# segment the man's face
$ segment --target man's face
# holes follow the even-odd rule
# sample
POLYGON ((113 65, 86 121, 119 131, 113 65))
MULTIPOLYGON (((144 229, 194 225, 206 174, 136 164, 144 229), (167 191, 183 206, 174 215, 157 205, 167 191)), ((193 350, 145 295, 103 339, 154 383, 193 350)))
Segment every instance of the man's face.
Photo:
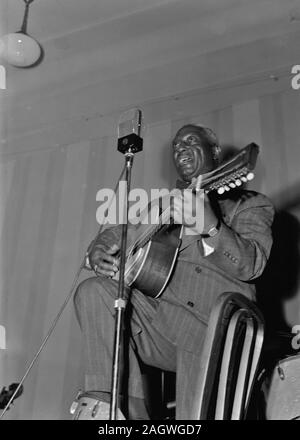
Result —
POLYGON ((215 165, 212 148, 207 144, 203 138, 202 132, 197 127, 191 126, 186 126, 179 130, 175 136, 172 144, 173 148, 173 155, 176 168, 178 173, 183 180, 187 181, 191 181, 193 177, 197 177, 198 175, 206 173, 214 169, 215 165))

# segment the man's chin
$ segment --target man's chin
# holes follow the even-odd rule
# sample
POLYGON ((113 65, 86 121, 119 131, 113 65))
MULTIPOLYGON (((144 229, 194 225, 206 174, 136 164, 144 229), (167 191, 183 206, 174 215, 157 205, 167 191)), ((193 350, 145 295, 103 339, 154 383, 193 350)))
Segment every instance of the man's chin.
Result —
POLYGON ((194 170, 190 172, 186 171, 186 172, 181 171, 183 170, 178 170, 178 173, 181 179, 187 182, 191 182, 193 177, 196 177, 196 174, 194 170))
POLYGON ((195 172, 195 170, 184 170, 178 167, 177 170, 178 173, 181 179, 185 181, 190 182, 194 176, 195 172))

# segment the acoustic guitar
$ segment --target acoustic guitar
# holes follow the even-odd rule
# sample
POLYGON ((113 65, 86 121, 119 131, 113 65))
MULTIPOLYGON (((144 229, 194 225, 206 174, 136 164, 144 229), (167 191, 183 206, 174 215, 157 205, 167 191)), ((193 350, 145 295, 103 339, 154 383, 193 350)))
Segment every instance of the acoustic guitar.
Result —
MULTIPOLYGON (((145 294, 154 298, 158 298, 163 292, 171 276, 174 267, 181 243, 183 226, 176 224, 170 218, 170 205, 156 213, 157 219, 154 224, 140 224, 137 229, 133 242, 128 244, 126 252, 126 259, 124 279, 127 286, 136 288, 145 294)), ((201 189, 208 193, 215 190, 220 195, 237 187, 253 179, 254 175, 252 171, 255 167, 257 156, 260 148, 254 143, 251 143, 244 148, 236 155, 211 172, 201 176, 201 189)), ((196 179, 187 188, 195 190, 200 180, 196 179)), ((113 279, 118 279, 118 272, 113 279)), ((156 216, 152 214, 151 219, 156 216)))

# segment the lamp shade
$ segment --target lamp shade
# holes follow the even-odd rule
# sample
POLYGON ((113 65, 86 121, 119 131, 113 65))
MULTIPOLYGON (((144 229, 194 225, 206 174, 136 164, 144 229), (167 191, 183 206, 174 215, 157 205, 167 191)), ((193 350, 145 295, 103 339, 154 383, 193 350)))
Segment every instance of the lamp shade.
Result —
POLYGON ((27 67, 32 65, 37 62, 41 55, 41 48, 37 41, 28 35, 22 32, 16 32, 7 34, 1 37, 0 42, 0 57, 10 64, 19 67, 27 67))

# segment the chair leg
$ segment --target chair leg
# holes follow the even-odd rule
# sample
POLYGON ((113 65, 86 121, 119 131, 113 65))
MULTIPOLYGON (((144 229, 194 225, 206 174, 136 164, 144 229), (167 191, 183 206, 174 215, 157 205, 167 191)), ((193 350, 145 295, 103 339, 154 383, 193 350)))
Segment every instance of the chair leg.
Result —
POLYGON ((248 386, 245 405, 245 411, 248 408, 250 399, 250 394, 252 390, 256 372, 257 372, 258 365, 262 348, 263 344, 264 336, 264 327, 262 323, 258 321, 256 321, 257 328, 256 331, 255 345, 253 351, 251 368, 249 377, 248 386))
POLYGON ((215 420, 224 420, 225 414, 225 408, 226 394, 228 379, 229 369, 232 351, 233 345, 235 342, 235 336, 237 329, 238 324, 245 312, 244 308, 235 312, 232 317, 227 331, 220 373, 219 380, 218 390, 217 395, 217 401, 215 415, 215 420))
POLYGON ((244 341, 242 353, 238 375, 236 387, 234 397, 233 408, 231 418, 233 420, 240 420, 243 415, 243 404, 245 400, 246 389, 245 386, 247 382, 247 371, 249 371, 249 365, 248 363, 251 351, 251 347, 253 342, 254 336, 254 327, 252 319, 248 318, 246 321, 246 333, 244 341))
MULTIPOLYGON (((207 407, 207 395, 210 395, 210 390, 209 379, 212 375, 215 376, 216 365, 219 361, 219 351, 222 350, 221 339, 215 330, 220 329, 224 326, 223 321, 223 317, 232 306, 229 300, 225 301, 223 298, 219 298, 216 303, 210 316, 209 320, 207 333, 203 349, 202 358, 206 360, 201 365, 201 369, 197 383, 195 385, 194 406, 191 415, 192 419, 197 420, 206 419, 207 407)), ((232 295, 226 294, 226 299, 231 297, 232 295)))

